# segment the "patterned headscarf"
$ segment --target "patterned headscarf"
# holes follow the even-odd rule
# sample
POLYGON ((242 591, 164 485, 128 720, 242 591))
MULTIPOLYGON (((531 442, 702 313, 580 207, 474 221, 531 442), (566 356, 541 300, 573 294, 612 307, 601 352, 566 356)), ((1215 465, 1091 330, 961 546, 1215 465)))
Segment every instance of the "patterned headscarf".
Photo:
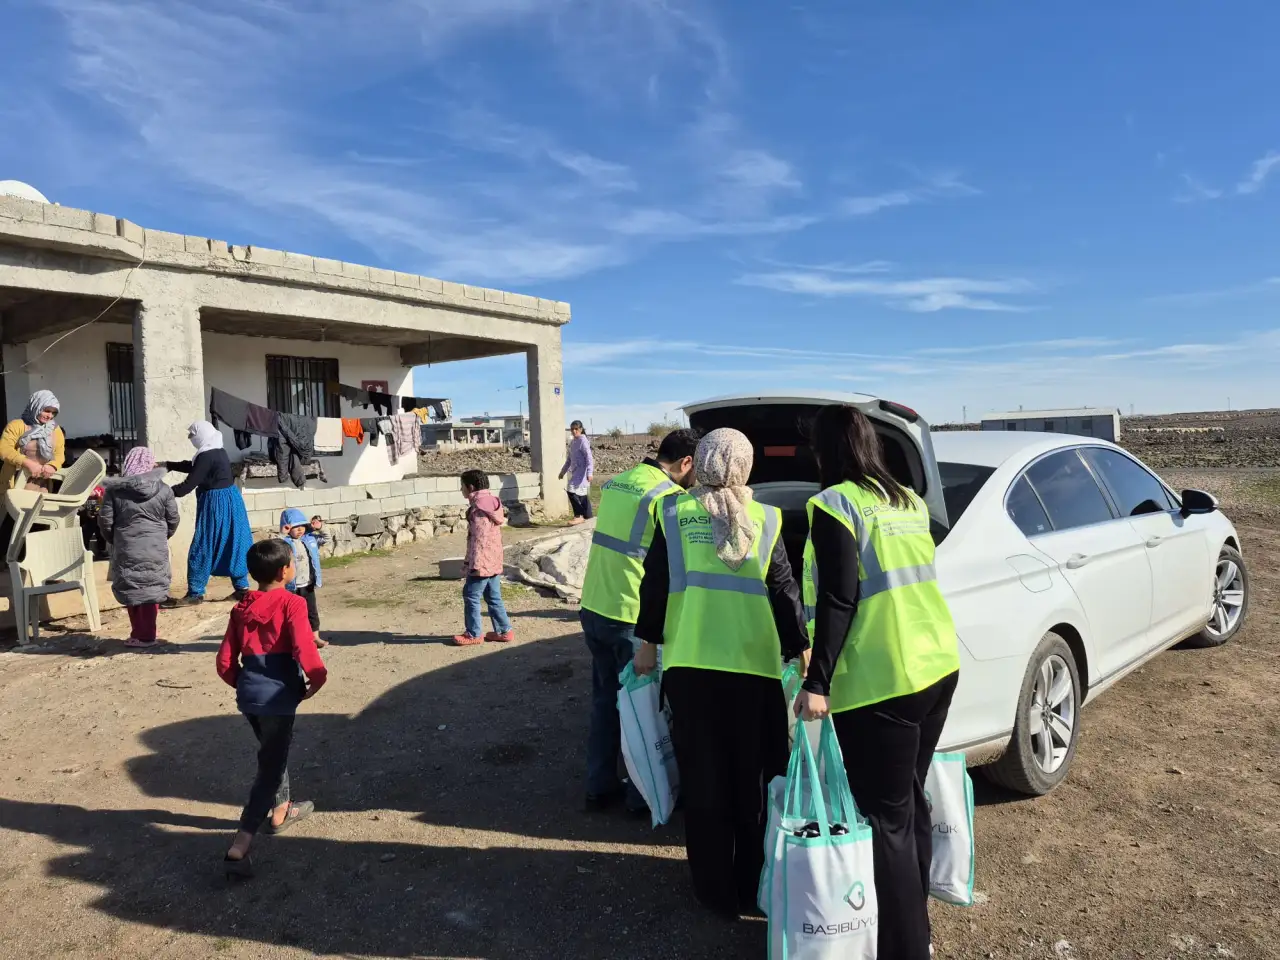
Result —
POLYGON ((753 466, 753 448, 744 433, 728 428, 712 430, 699 443, 695 454, 694 463, 697 486, 689 492, 711 516, 717 555, 729 568, 736 571, 742 566, 751 550, 755 536, 755 529, 747 509, 754 495, 746 484, 753 466))
POLYGON ((153 452, 147 446, 138 446, 131 449, 124 459, 122 470, 122 475, 126 477, 138 476, 149 473, 156 468, 156 460, 153 452))
POLYGON ((60 403, 54 394, 47 390, 38 390, 31 396, 22 418, 28 429, 23 434, 18 444, 20 450, 33 440, 37 442, 40 458, 47 463, 52 460, 54 453, 53 436, 57 428, 56 420, 51 420, 47 423, 41 423, 39 417, 42 411, 49 408, 60 411, 60 403))
POLYGON ((192 444, 196 447, 197 455, 213 450, 222 449, 224 445, 224 439, 220 430, 207 421, 195 421, 189 427, 189 437, 192 444))

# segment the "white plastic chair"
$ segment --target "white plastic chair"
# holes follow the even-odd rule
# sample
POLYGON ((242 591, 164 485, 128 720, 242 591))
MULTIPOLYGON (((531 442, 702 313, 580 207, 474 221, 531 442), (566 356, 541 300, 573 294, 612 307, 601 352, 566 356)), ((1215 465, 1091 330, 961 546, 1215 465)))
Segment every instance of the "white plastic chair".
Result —
POLYGON ((97 452, 89 450, 80 455, 72 466, 53 475, 52 479, 60 482, 58 489, 53 493, 20 489, 9 490, 7 498, 7 509, 15 521, 14 534, 11 538, 10 545, 21 540, 17 537, 17 523, 25 512, 37 501, 42 504, 38 513, 31 521, 30 529, 53 529, 77 526, 78 511, 86 504, 94 489, 106 476, 106 463, 97 452))
POLYGON ((84 546, 82 532, 75 526, 27 533, 41 506, 37 500, 34 510, 27 511, 15 529, 25 526, 24 537, 11 543, 8 551, 12 596, 12 607, 20 646, 38 640, 41 598, 47 595, 75 590, 81 592, 91 632, 99 632, 101 628, 92 555, 84 546), (20 561, 12 559, 20 550, 25 539, 25 557, 20 561))

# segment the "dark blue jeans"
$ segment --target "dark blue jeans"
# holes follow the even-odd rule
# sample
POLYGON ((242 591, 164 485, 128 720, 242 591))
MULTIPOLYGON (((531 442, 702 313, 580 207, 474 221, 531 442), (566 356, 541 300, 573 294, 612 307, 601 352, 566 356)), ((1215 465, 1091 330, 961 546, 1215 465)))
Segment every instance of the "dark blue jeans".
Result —
MULTIPOLYGON (((593 797, 605 796, 617 791, 621 785, 618 770, 621 747, 621 728, 617 706, 618 676, 632 659, 634 625, 607 618, 583 608, 579 613, 587 645, 593 657, 592 696, 587 752, 587 795, 593 797)), ((627 783, 626 802, 629 809, 642 810, 646 808, 644 800, 633 783, 627 783)))

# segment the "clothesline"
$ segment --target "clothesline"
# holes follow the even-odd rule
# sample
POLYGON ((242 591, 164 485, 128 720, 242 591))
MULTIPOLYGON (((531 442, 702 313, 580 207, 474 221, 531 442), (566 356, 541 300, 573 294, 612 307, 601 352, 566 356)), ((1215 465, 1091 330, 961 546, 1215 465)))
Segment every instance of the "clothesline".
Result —
POLYGON ((329 381, 326 385, 329 394, 339 396, 352 406, 367 409, 372 406, 378 413, 389 416, 395 410, 418 414, 420 420, 425 424, 427 419, 420 411, 429 411, 433 420, 442 421, 450 419, 452 415, 451 401, 443 398, 423 398, 408 396, 403 397, 354 387, 334 381, 329 381))
POLYGON ((210 395, 209 419, 215 426, 224 424, 232 429, 237 448, 243 451, 252 446, 252 436, 267 437, 269 455, 276 465, 279 483, 290 479, 300 490, 305 486, 307 466, 316 462, 316 454, 341 453, 346 439, 354 439, 359 446, 368 437, 371 446, 377 446, 382 437, 386 437, 389 463, 395 465, 403 455, 417 455, 421 445, 421 424, 425 422, 421 413, 416 411, 364 418, 313 417, 279 412, 250 402, 214 387, 210 395))

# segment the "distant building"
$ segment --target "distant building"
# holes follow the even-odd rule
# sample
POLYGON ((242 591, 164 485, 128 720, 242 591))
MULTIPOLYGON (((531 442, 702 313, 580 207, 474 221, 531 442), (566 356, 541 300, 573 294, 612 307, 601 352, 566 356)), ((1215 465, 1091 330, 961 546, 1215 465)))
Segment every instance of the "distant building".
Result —
POLYGON ((449 421, 424 424, 421 429, 424 448, 437 449, 460 447, 482 447, 525 446, 529 441, 528 417, 521 415, 507 415, 460 418, 449 421))
POLYGON ((1058 433, 1090 437, 1116 442, 1120 436, 1120 414, 1118 408, 1077 408, 1052 410, 1021 410, 1013 412, 986 414, 981 421, 981 430, 1020 431, 1058 433))

